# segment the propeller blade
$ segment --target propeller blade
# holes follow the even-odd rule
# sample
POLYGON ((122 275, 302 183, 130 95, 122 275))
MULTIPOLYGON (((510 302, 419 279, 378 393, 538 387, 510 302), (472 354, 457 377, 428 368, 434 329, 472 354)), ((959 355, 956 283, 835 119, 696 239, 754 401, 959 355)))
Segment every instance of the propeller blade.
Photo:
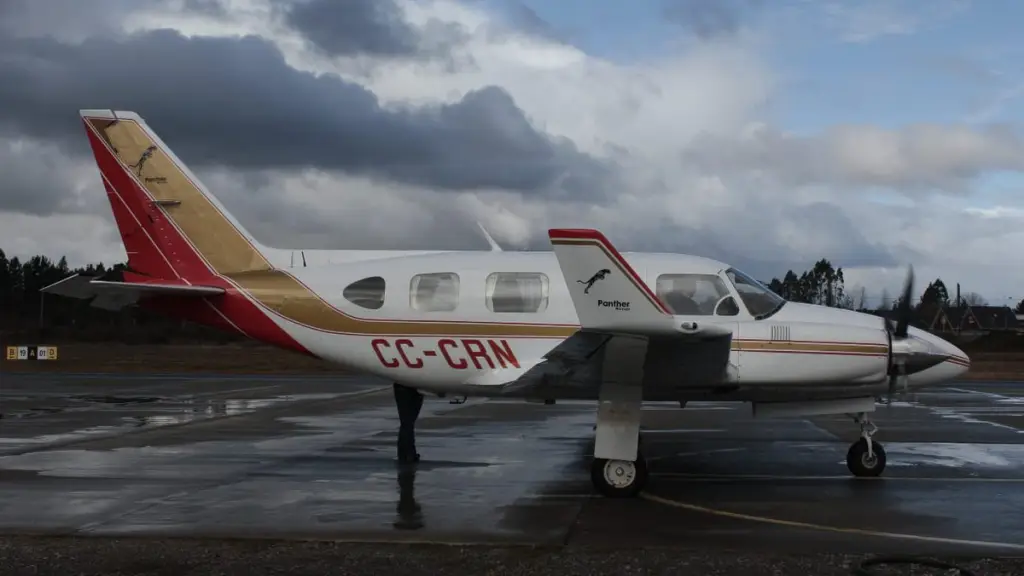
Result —
POLYGON ((896 391, 897 386, 901 378, 904 380, 904 392, 906 389, 906 380, 908 376, 908 370, 905 361, 901 360, 895 363, 895 365, 890 367, 888 388, 887 393, 887 405, 891 405, 893 397, 896 391))
POLYGON ((884 327, 889 341, 889 378, 887 394, 887 405, 891 405, 899 378, 907 378, 907 359, 902 358, 897 360, 893 352, 894 341, 908 338, 910 322, 913 314, 912 303, 914 280, 913 266, 908 266, 908 271, 899 303, 895 311, 895 319, 883 318, 884 327))
POLYGON ((895 337, 900 338, 907 338, 909 326, 912 314, 912 308, 911 304, 914 280, 914 275, 912 266, 910 265, 901 298, 900 304, 897 310, 897 321, 894 333, 895 337))

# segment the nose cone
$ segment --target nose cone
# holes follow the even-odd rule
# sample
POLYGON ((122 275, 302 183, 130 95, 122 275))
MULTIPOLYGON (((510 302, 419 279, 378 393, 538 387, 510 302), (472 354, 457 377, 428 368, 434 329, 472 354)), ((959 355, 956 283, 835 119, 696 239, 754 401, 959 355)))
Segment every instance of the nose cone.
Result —
POLYGON ((933 386, 955 380, 963 376, 970 369, 970 360, 966 353, 947 341, 931 333, 915 328, 909 328, 908 335, 926 343, 937 352, 948 357, 946 360, 932 367, 909 376, 909 384, 913 387, 933 386))

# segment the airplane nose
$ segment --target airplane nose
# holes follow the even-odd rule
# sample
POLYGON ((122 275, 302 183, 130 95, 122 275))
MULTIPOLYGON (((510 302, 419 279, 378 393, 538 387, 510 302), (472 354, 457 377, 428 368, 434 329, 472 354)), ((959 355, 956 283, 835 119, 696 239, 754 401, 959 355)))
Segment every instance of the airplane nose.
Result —
POLYGON ((922 372, 917 379, 932 382, 953 380, 964 375, 970 369, 970 360, 968 355, 956 346, 942 338, 926 331, 914 328, 909 328, 908 335, 926 342, 938 353, 947 356, 946 360, 940 364, 922 372))

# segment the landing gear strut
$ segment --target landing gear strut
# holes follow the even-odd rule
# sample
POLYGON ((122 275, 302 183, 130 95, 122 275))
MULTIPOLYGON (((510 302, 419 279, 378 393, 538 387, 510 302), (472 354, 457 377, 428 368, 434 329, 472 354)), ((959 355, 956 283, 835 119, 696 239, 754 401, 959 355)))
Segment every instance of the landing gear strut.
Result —
POLYGON ((419 462, 420 456, 415 449, 415 425, 422 407, 424 396, 416 389, 395 383, 393 387, 396 405, 398 412, 400 425, 397 444, 397 455, 399 463, 408 463, 419 462))
POLYGON ((847 456, 847 464, 850 471, 857 477, 877 477, 882 473, 886 465, 886 454, 882 444, 872 439, 877 428, 864 413, 859 413, 853 416, 855 422, 861 426, 861 438, 850 446, 847 456))

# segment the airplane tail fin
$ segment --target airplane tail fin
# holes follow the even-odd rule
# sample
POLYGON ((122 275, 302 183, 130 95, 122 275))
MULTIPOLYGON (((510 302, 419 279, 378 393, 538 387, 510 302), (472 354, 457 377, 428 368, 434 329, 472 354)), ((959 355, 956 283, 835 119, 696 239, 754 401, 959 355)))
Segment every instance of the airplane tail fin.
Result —
POLYGON ((137 113, 109 110, 80 110, 84 124, 132 270, 153 278, 197 282, 215 276, 274 269, 262 247, 226 210, 137 113))

